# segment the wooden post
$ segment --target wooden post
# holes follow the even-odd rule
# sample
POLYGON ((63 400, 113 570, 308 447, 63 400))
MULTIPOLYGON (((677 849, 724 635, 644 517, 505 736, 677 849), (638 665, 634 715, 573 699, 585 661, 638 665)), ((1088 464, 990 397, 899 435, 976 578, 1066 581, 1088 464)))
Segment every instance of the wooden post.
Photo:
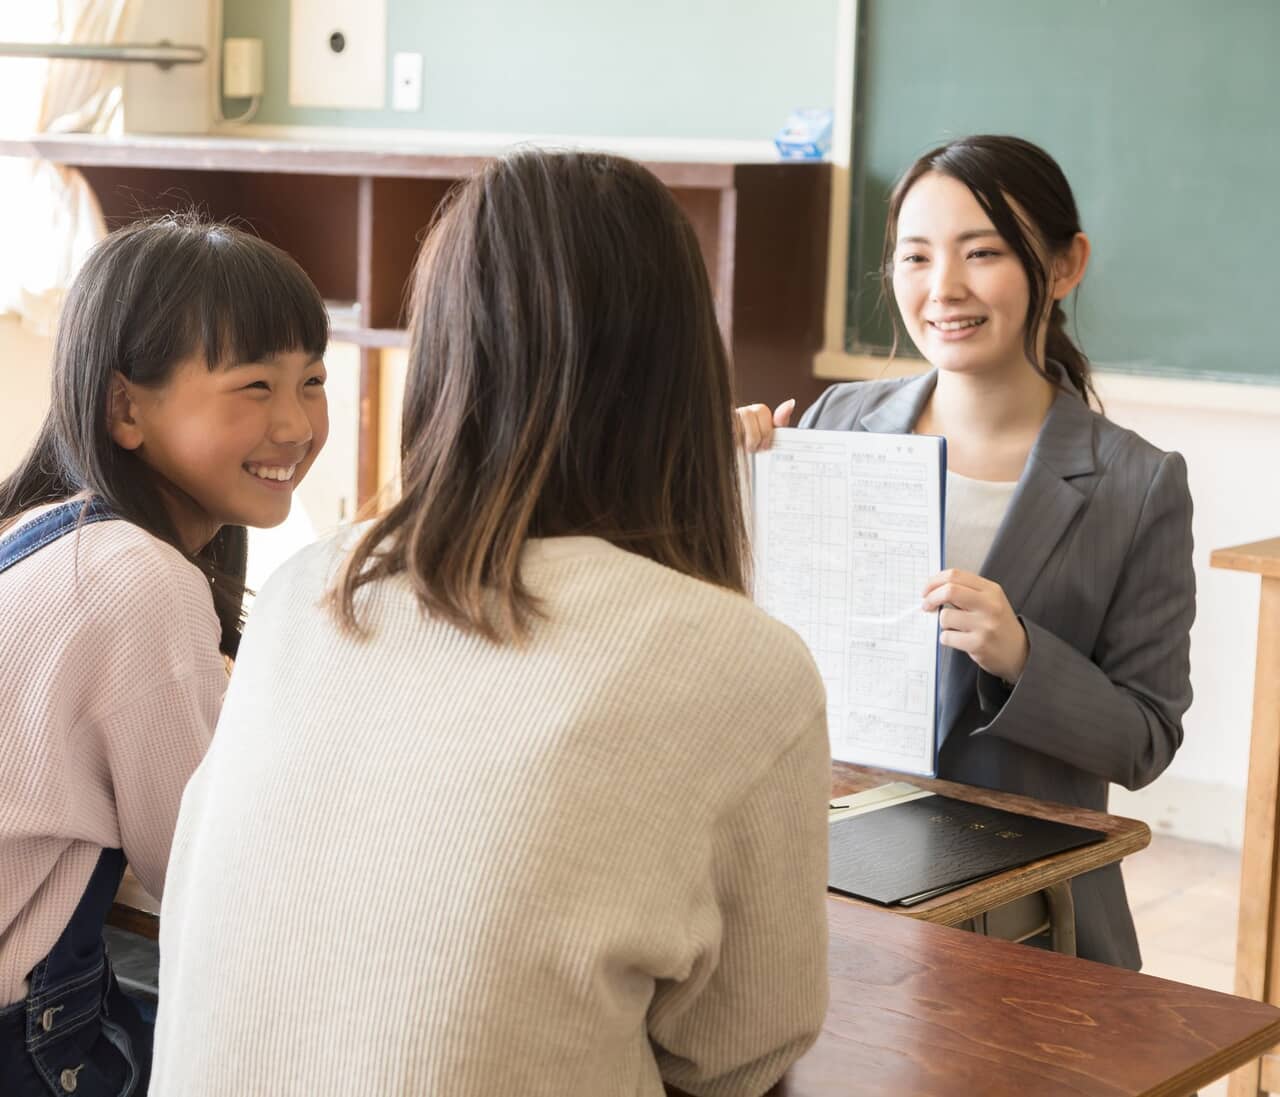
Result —
MULTIPOLYGON (((1256 663, 1239 907, 1235 989, 1238 995, 1274 1004, 1280 1003, 1280 836, 1276 830, 1280 800, 1280 538, 1214 551, 1210 559, 1211 566, 1254 573, 1261 576, 1256 663)), ((1230 1076, 1229 1097, 1252 1097, 1280 1090, 1280 1056, 1275 1049, 1230 1076)))

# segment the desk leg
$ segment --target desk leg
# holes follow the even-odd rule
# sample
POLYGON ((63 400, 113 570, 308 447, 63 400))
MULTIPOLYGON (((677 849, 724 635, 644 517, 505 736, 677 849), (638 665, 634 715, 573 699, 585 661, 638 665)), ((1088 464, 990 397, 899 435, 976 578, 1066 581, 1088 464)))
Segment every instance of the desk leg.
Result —
MULTIPOLYGON (((1280 1002, 1280 877, 1278 862, 1277 805, 1280 801, 1280 578, 1262 577, 1261 584, 1250 755, 1242 861, 1235 990, 1238 995, 1275 1004, 1280 1002)), ((1232 1074, 1228 1097, 1258 1097, 1264 1083, 1277 1086, 1274 1051, 1232 1074)))

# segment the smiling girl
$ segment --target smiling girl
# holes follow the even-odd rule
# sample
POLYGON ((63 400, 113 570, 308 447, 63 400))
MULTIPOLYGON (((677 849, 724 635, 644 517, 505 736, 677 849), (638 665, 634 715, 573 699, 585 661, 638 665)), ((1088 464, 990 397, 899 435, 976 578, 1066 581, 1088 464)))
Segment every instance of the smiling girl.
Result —
POLYGON ((147 890, 160 897, 181 791, 210 741, 227 680, 223 657, 235 655, 241 629, 246 526, 273 526, 286 519, 292 493, 325 442, 327 423, 323 365, 328 323, 320 296, 300 268, 279 250, 243 232, 181 216, 122 229, 99 244, 68 293, 55 345, 51 410, 31 452, 0 488, 0 1071, 6 1094, 144 1094, 150 1066, 151 1032, 114 981, 101 930, 127 860, 147 890))
MULTIPOLYGON (((1058 165, 1043 150, 1016 137, 978 136, 956 140, 919 158, 891 195, 883 272, 910 338, 933 369, 919 378, 834 385, 803 416, 801 427, 942 435, 947 441, 946 571, 932 577, 922 592, 924 611, 939 613, 944 652, 939 709, 939 777, 1104 811, 1110 782, 1138 789, 1164 771, 1182 741, 1182 717, 1190 702, 1189 631, 1194 615, 1190 495, 1182 456, 1165 453, 1091 409, 1089 362, 1067 334, 1062 303, 1082 281, 1091 251, 1069 186, 1058 165)), ((1118 864, 1073 880, 1078 955, 1136 969, 1141 960, 1118 864)), ((738 410, 747 449, 763 448, 791 415, 790 401, 773 413, 761 404, 738 410)))

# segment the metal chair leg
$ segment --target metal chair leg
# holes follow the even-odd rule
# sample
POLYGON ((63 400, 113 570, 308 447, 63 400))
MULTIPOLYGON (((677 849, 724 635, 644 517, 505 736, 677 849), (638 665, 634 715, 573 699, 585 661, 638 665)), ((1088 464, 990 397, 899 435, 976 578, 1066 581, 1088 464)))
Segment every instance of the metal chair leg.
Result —
POLYGON ((1050 917, 1050 932, 1053 951, 1070 956, 1076 956, 1076 931, 1074 915, 1074 904, 1069 881, 1064 881, 1043 890, 1050 917))

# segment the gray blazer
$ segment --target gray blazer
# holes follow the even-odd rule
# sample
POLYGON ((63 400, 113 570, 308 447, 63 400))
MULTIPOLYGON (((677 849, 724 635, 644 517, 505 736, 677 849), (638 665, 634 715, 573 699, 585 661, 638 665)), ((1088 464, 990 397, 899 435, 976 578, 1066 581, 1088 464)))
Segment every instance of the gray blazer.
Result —
MULTIPOLYGON (((939 699, 939 774, 942 778, 1105 811, 1110 781, 1134 789, 1148 784, 1167 767, 1182 740, 1181 718, 1190 703, 1189 632, 1194 616, 1195 581, 1192 566, 1191 503, 1182 456, 1163 452, 1088 408, 1078 397, 1063 390, 1052 404, 980 574, 1000 584, 1029 636, 1029 658, 1021 677, 1012 691, 958 650, 944 649, 939 699)), ((936 383, 936 373, 924 377, 835 385, 802 416, 801 427, 904 433, 911 430, 936 383)), ((1136 970, 1142 963, 1118 863, 1073 881, 1079 955, 1136 970)))

